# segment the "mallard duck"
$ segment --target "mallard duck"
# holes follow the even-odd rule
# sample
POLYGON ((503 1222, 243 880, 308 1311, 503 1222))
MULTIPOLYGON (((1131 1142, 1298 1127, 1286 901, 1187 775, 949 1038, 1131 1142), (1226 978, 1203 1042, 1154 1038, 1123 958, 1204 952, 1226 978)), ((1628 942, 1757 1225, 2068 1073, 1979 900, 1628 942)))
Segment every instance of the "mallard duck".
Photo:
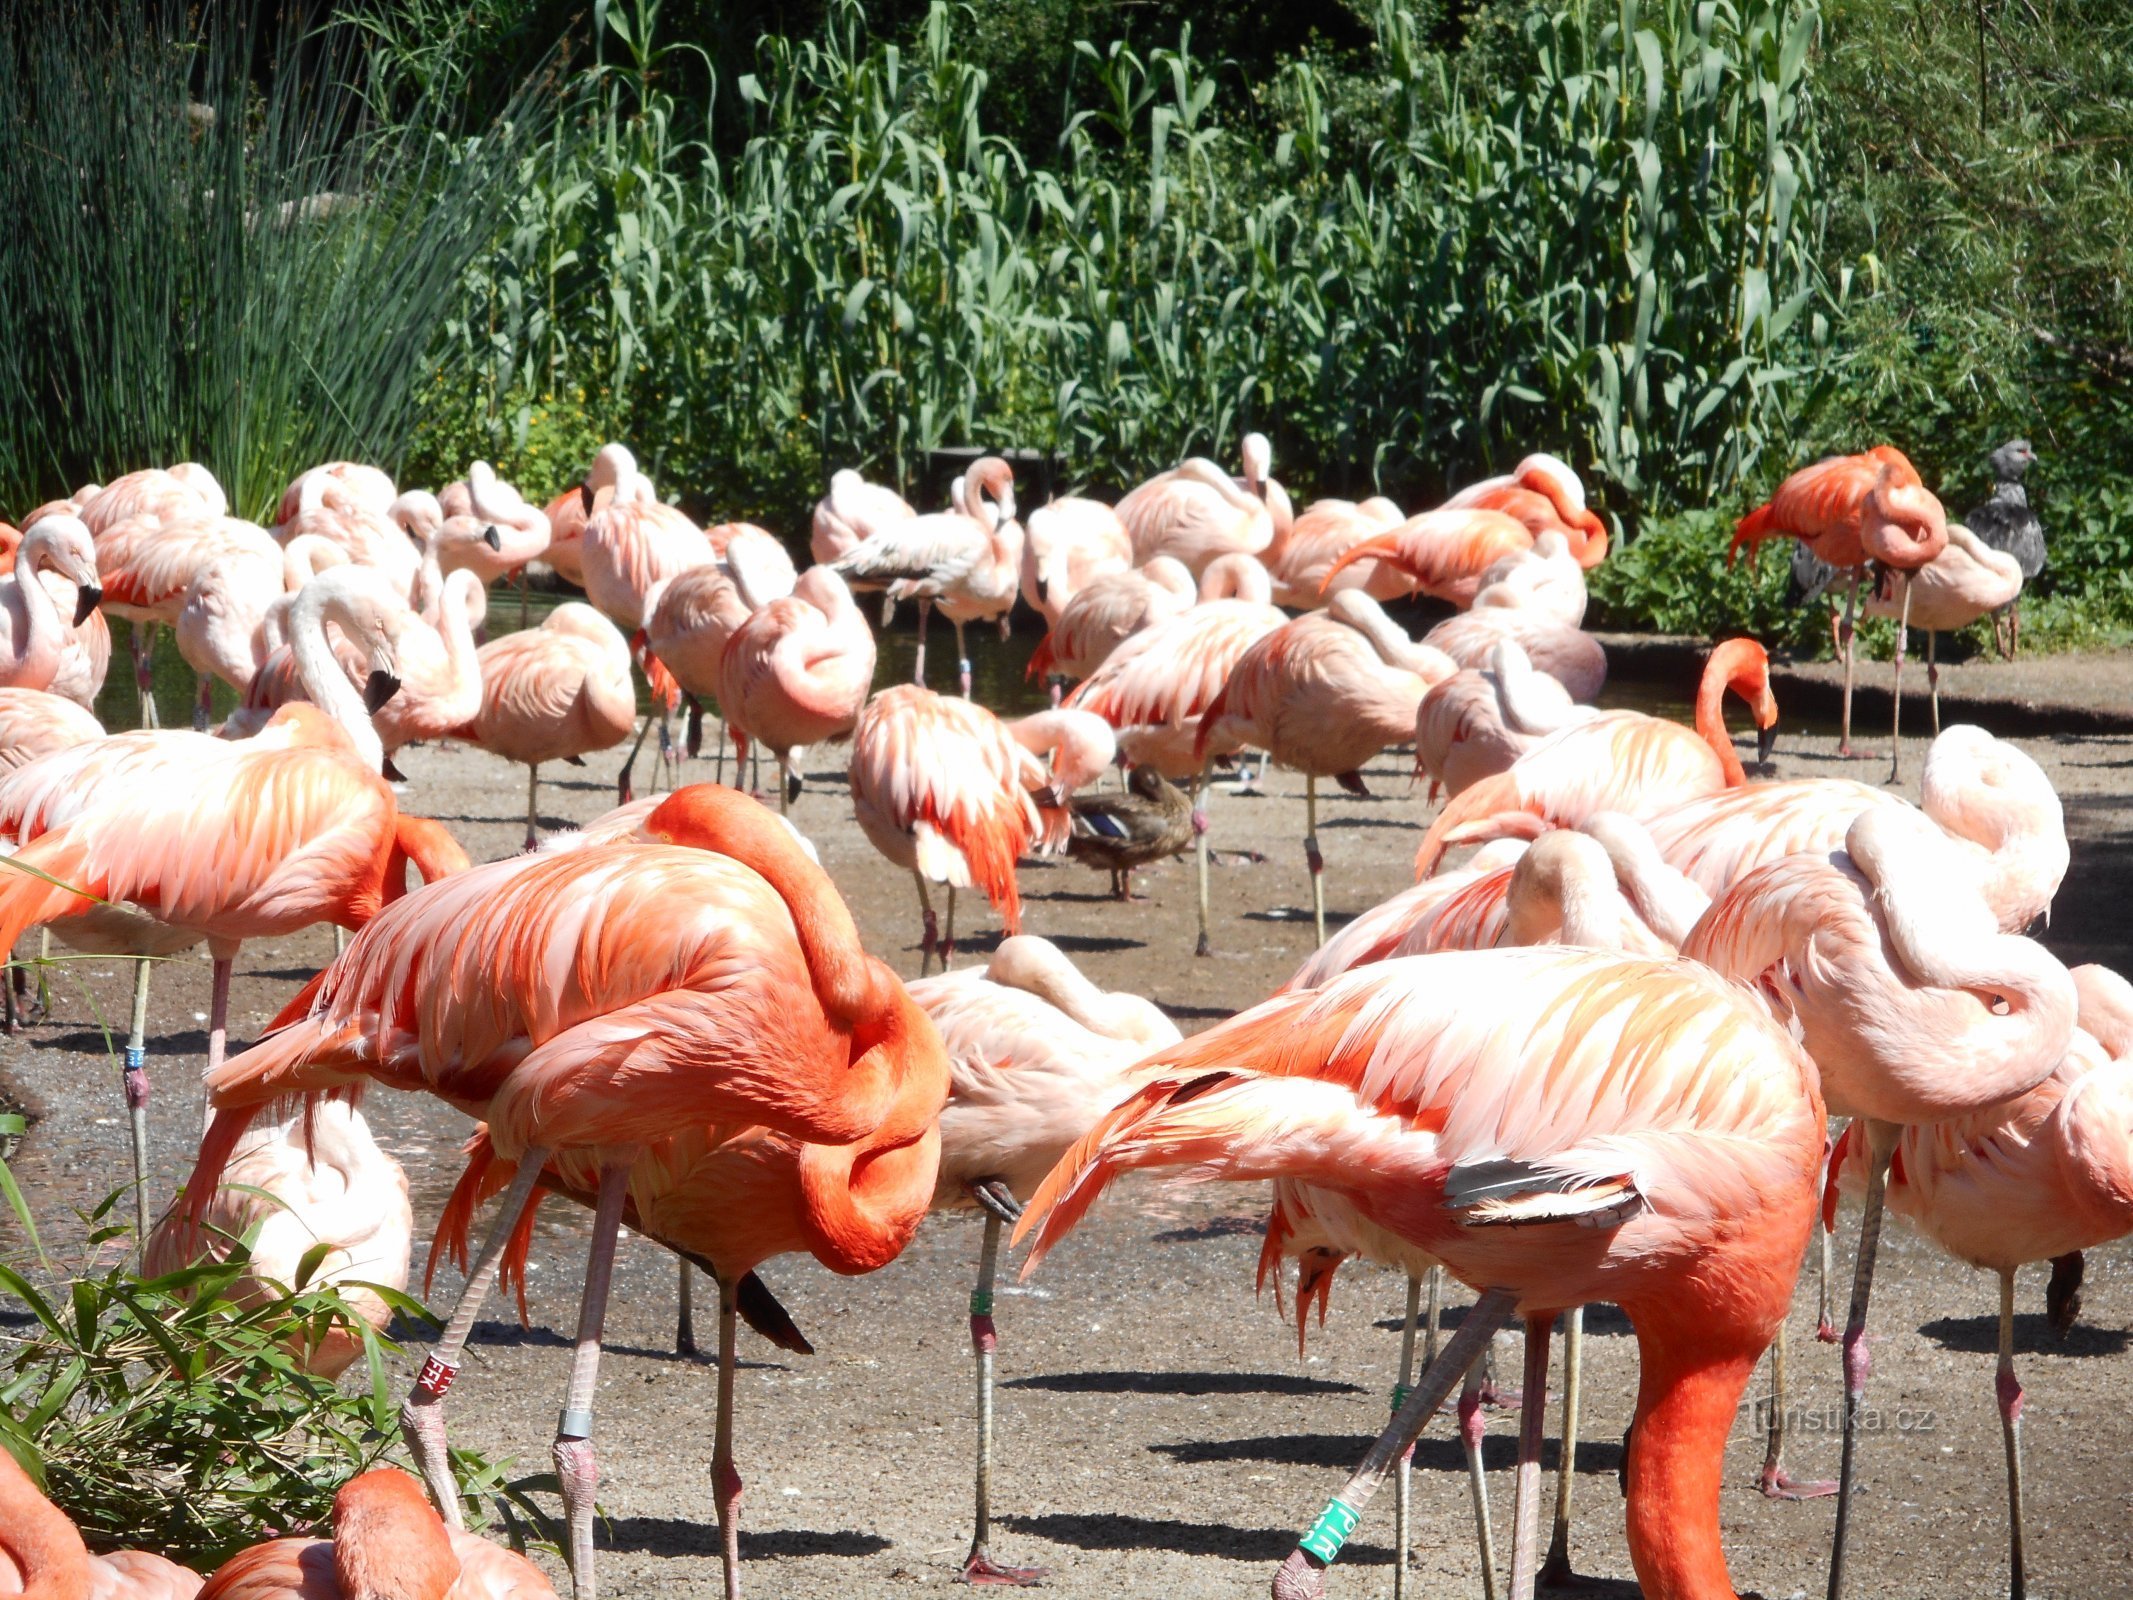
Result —
POLYGON ((1127 793, 1078 795, 1071 800, 1071 832, 1067 848, 1068 856, 1111 871, 1114 893, 1119 900, 1131 900, 1131 870, 1185 852, 1193 842, 1192 806, 1188 796, 1149 765, 1137 765, 1130 771, 1127 793))

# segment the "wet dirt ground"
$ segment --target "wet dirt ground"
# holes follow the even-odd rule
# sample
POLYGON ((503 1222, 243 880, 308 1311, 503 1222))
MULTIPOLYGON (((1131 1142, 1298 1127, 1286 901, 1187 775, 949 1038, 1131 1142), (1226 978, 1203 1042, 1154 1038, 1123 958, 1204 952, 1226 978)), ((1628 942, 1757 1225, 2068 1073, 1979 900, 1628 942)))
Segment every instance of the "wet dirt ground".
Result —
MULTIPOLYGON (((1351 1264, 1307 1350, 1252 1285, 1265 1193, 1244 1186, 1189 1190, 1127 1182, 1034 1277, 1001 1293, 995 1555, 1048 1566, 1058 1596, 1254 1595, 1381 1426, 1397 1365, 1402 1279, 1351 1264)), ((950 1585, 969 1539, 973 1402, 965 1312, 980 1228, 960 1217, 929 1220, 902 1259, 868 1279, 842 1280, 801 1259, 773 1262, 763 1274, 818 1348, 813 1358, 778 1354, 744 1331, 737 1393, 746 1583, 756 1596, 894 1595, 950 1585)), ((2005 1593, 2004 1476, 1993 1388, 1994 1282, 1942 1258, 1897 1225, 1876 1292, 1873 1403, 1881 1427, 1865 1447, 1853 1594, 1866 1597, 1988 1596, 2005 1593)), ((1141 875, 1144 903, 1111 903, 1102 876, 1068 864, 1025 866, 1026 928, 1058 940, 1101 984, 1146 992, 1192 1031, 1261 999, 1311 947, 1300 783, 1275 772, 1266 798, 1214 800, 1214 843, 1264 852, 1265 862, 1215 871, 1216 955, 1193 958, 1192 873, 1183 861, 1141 875)), ((633 1240, 622 1251, 598 1399, 603 1592, 620 1597, 714 1592, 718 1564, 709 1479, 716 1367, 673 1356, 673 1261, 633 1240)), ((2041 1268, 2022 1277, 2017 1330, 2027 1409, 2032 1593, 2096 1597, 2133 1594, 2132 1251, 2092 1252, 2083 1320, 2064 1341, 2044 1329, 2041 1268)), ((61 970, 55 1018, 0 1046, 0 1097, 25 1103, 37 1119, 14 1164, 45 1217, 97 1200, 127 1169, 118 1077, 95 1019, 122 1019, 130 980, 115 962, 78 961, 61 970)), ((494 1301, 450 1402, 456 1439, 542 1472, 563 1388, 588 1219, 551 1201, 534 1250, 530 1328, 494 1301)), ((2075 859, 2046 941, 2064 958, 2133 966, 2132 735, 2027 741, 2064 794, 2075 859)), ((1634 1345, 1618 1313, 1591 1313, 1573 1545, 1578 1568, 1632 1594, 1615 1474, 1635 1381, 1634 1345)), ((1763 1444, 1746 1412, 1728 1450, 1721 1518, 1736 1585, 1770 1597, 1822 1593, 1832 1503, 1772 1504, 1751 1489, 1763 1444)), ((833 750, 817 752, 793 815, 852 904, 868 944, 908 975, 918 966, 913 889, 858 834, 833 750)), ((1425 804, 1390 755, 1369 771, 1372 799, 1332 798, 1322 824, 1330 907, 1349 914, 1405 884, 1425 804)), ((205 960, 179 959, 158 970, 151 1030, 157 1175, 166 1195, 189 1162, 209 982, 205 960)), ((479 860, 518 849, 525 791, 519 770, 465 748, 405 752, 408 809, 443 818, 479 860)), ((1441 1421, 1416 1453, 1416 1565, 1423 1595, 1480 1593, 1459 1452, 1441 1421)), ((369 1115, 409 1170, 424 1233, 452 1182, 465 1119, 424 1097, 374 1093, 369 1115)), ((1835 1476, 1838 1354, 1814 1342, 1811 1279, 1793 1320, 1797 1476, 1835 1476)), ((247 1041, 333 950, 327 929, 245 948, 233 991, 232 1040, 247 1041)), ((1329 1580, 1334 1595, 1391 1592, 1389 1495, 1375 1505, 1329 1580)), ((615 756, 543 783, 544 826, 589 819, 611 802, 615 756)), ((1829 738, 1791 734, 1780 744, 1779 773, 1881 776, 1887 759, 1837 763, 1829 738)), ((1499 1540, 1508 1540, 1512 1416, 1497 1417, 1489 1447, 1499 1540)), ((998 925, 965 898, 963 960, 983 959, 998 925)), ((1848 1282, 1850 1220, 1839 1231, 1839 1290, 1848 1282)), ((1508 1383, 1519 1359, 1507 1341, 1496 1360, 1508 1383)), ((1913 796, 1924 742, 1905 750, 1913 796)), ((458 1283, 447 1269, 435 1295, 446 1306, 458 1283)))

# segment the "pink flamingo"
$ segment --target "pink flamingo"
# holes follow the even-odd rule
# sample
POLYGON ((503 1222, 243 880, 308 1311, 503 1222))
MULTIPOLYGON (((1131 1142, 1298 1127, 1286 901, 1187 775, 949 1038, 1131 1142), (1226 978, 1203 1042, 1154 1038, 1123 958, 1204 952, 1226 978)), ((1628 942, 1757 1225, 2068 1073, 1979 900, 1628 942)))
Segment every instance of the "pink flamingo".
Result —
POLYGON ((2017 601, 2024 583, 2020 562, 2015 556, 1990 548, 1959 522, 1948 524, 1948 542, 1940 554, 1908 576, 1908 583, 1900 583, 1893 568, 1885 569, 1865 605, 1866 615, 1890 617, 1927 631, 1927 668, 1933 732, 1941 732, 1938 692, 1937 633, 1964 628, 2017 601))
MULTIPOLYGON (((1750 872, 1717 898, 1684 945, 1682 955, 1755 987, 1779 1018, 1799 1030, 1832 1112, 1862 1119, 1869 1155, 1867 1200, 1843 1345, 1846 1392, 1841 1476, 1829 1592, 1834 1600, 1842 1593, 1859 1418, 1867 1373, 1866 1320, 1890 1161, 1904 1126, 1966 1116, 2029 1092, 2048 1076, 2066 1054, 2078 1013, 2076 986, 2056 959, 2026 938, 2003 934, 1946 834, 1925 817, 1903 809, 1879 808, 1854 818, 1839 853, 1787 857, 1750 872)), ((1775 1466, 1779 1440, 1773 1437, 1768 1475, 1775 1466)))
POLYGON ((634 455, 622 444, 612 442, 601 446, 581 483, 557 495, 544 510, 550 524, 550 543, 541 557, 561 578, 582 590, 585 586, 582 535, 600 489, 609 489, 623 496, 650 502, 658 499, 654 482, 639 471, 634 455))
POLYGON ((637 716, 629 647, 617 627, 589 605, 568 601, 553 610, 539 628, 505 634, 480 647, 478 654, 482 694, 479 712, 451 735, 529 768, 526 849, 538 844, 538 770, 541 763, 559 760, 580 764, 584 755, 616 747, 629 737, 637 716))
POLYGON ((1563 728, 1523 754, 1507 770, 1474 783, 1446 804, 1426 833, 1417 857, 1417 875, 1427 876, 1448 846, 1472 840, 1472 826, 1486 822, 1498 829, 1574 826, 1598 810, 1615 810, 1639 817, 1699 795, 1745 784, 1747 777, 1722 720, 1722 702, 1729 690, 1749 703, 1758 732, 1758 761, 1768 760, 1778 711, 1769 689, 1767 652, 1751 639, 1732 639, 1717 645, 1708 657, 1699 687, 1693 730, 1664 719, 1627 711, 1606 711, 1563 728))
POLYGON ((385 515, 399 494, 391 477, 376 466, 350 461, 327 462, 300 474, 285 489, 277 504, 276 523, 286 523, 295 519, 303 507, 307 491, 320 498, 367 509, 385 515))
POLYGON ((72 1519, 45 1497, 9 1451, 0 1448, 0 1592, 49 1600, 190 1600, 202 1589, 199 1575, 157 1554, 126 1549, 92 1557, 72 1519))
POLYGON ((931 607, 937 603, 956 630, 960 692, 966 700, 971 694, 971 668, 964 634, 967 622, 1007 618, 1016 599, 1023 557, 1024 531, 1016 520, 1012 468, 997 456, 975 462, 955 483, 955 509, 880 526, 870 537, 827 564, 842 578, 856 586, 886 584, 890 602, 913 598, 918 602, 919 634, 912 681, 923 686, 926 627, 931 607))
POLYGON ((1233 477, 1214 461, 1197 456, 1141 484, 1120 501, 1114 511, 1132 538, 1132 562, 1141 566, 1161 555, 1178 560, 1197 576, 1211 561, 1231 553, 1257 557, 1271 548, 1294 520, 1287 495, 1271 477, 1271 445, 1262 433, 1247 433, 1241 443, 1242 477, 1233 477))
POLYGON ((105 730, 92 714, 70 700, 46 691, 9 687, 0 689, 0 771, 11 771, 49 753, 104 736, 105 730))
POLYGON ((977 1206, 984 1214, 984 1230, 970 1320, 978 1393, 974 1538, 961 1575, 970 1584, 1028 1585, 1045 1576, 1044 1569, 1002 1566, 989 1555, 993 1369, 998 1340, 993 1318, 994 1284, 1003 1223, 1013 1223, 1052 1165, 1120 1099, 1133 1081, 1131 1067, 1150 1049, 1179 1043, 1179 1029, 1152 1004, 1133 994, 1102 992, 1047 940, 1021 934, 1004 940, 987 965, 916 980, 909 991, 938 1028, 949 1059, 950 1090, 940 1118, 941 1160, 932 1209, 939 1211, 977 1206))
POLYGON ((446 574, 460 569, 473 570, 486 586, 522 569, 528 562, 546 557, 552 532, 546 511, 528 504, 514 487, 500 480, 487 462, 477 461, 470 466, 465 482, 468 506, 468 519, 446 518, 440 526, 439 566, 446 574))
MULTIPOLYGON (((1599 1299, 1622 1305, 1636 1329, 1644 1369, 1627 1457, 1627 1536, 1639 1585, 1656 1600, 1732 1597, 1716 1516, 1724 1441, 1755 1363, 1782 1319, 1812 1217, 1824 1117, 1811 1063, 1778 1025, 1739 989, 1688 965, 1548 948, 1456 953, 1376 964, 1317 989, 1282 995, 1142 1062, 1143 1085, 1065 1156, 1031 1202, 1016 1236, 1035 1235, 1027 1273, 1122 1170, 1184 1166, 1201 1178, 1303 1180, 1480 1291, 1481 1298, 1275 1580, 1279 1600, 1313 1596, 1372 1494, 1493 1335, 1515 1313, 1526 1317, 1526 1394, 1544 1390, 1550 1325, 1559 1310, 1599 1299)), ((1511 1588, 1518 1600, 1532 1595, 1536 1562, 1541 1406, 1529 1402, 1520 1429, 1511 1588)))
MULTIPOLYGON (((691 754, 700 753, 701 719, 706 703, 718 703, 720 663, 728 640, 750 614, 752 608, 724 566, 715 564, 692 568, 656 588, 651 596, 646 623, 646 652, 690 700, 685 749, 691 754)), ((722 721, 720 737, 720 770, 722 776, 726 730, 722 721)))
POLYGON ((242 1550, 218 1568, 198 1594, 205 1600, 365 1600, 390 1594, 396 1600, 555 1600, 555 1592, 543 1574, 524 1557, 455 1527, 448 1529, 412 1478, 389 1466, 352 1478, 334 1496, 333 1539, 284 1537, 242 1550))
POLYGON ((491 1181, 510 1177, 509 1195, 403 1411, 403 1426, 441 1511, 458 1519, 440 1404, 507 1245, 523 1255, 527 1208, 543 1175, 597 1206, 574 1362, 553 1453, 565 1501, 577 1593, 593 1596, 592 1521, 598 1466, 591 1436, 600 1344, 618 1229, 633 1192, 640 1231, 708 1259, 721 1276, 720 1399, 714 1466, 730 1596, 737 1593, 738 1480, 730 1440, 737 1284, 764 1258, 798 1248, 849 1274, 885 1265, 911 1237, 932 1194, 948 1069, 937 1034, 886 966, 863 953, 848 908, 778 817, 735 791, 699 784, 667 796, 643 821, 646 840, 538 852, 465 871, 398 902, 278 1018, 276 1030, 208 1080, 215 1115, 186 1195, 205 1196, 242 1131, 263 1107, 290 1096, 342 1096, 373 1081, 432 1093, 487 1124, 442 1228, 449 1240, 491 1181))
POLYGON ((384 575, 403 600, 413 596, 423 557, 414 537, 418 520, 436 511, 436 498, 420 490, 395 498, 381 510, 369 495, 335 492, 336 478, 314 472, 297 480, 297 510, 274 527, 271 535, 283 545, 308 534, 341 546, 355 564, 370 567, 384 575))
POLYGON ((193 579, 217 558, 247 549, 262 559, 271 559, 276 541, 254 524, 209 513, 191 496, 171 495, 159 503, 162 507, 99 525, 83 520, 95 536, 98 567, 105 595, 103 607, 131 624, 132 655, 144 726, 159 725, 151 687, 154 638, 156 627, 175 623, 193 579))
POLYGON ((1026 675, 1077 680, 1091 675, 1125 638, 1187 609, 1197 598, 1193 578, 1180 562, 1160 556, 1142 567, 1095 578, 1066 602, 1032 655, 1026 675))
MULTIPOLYGON (((1753 553, 1763 541, 1784 536, 1799 540, 1821 561, 1851 575, 1839 644, 1846 665, 1839 755, 1850 756, 1849 730, 1854 668, 1853 632, 1860 576, 1868 559, 1909 575, 1936 559, 1948 541, 1945 510, 1901 451, 1883 444, 1859 455, 1830 457, 1790 474, 1769 501, 1738 521, 1728 552, 1729 566, 1743 547, 1753 553)), ((1900 728, 1901 669, 1906 647, 1907 624, 1900 606, 1895 668, 1897 720, 1891 736, 1900 728)), ((1899 775, 1900 749, 1892 754, 1891 781, 1899 775)))
POLYGON ((1440 509, 1449 510, 1472 508, 1501 510, 1521 521, 1536 537, 1550 531, 1565 535, 1581 566, 1590 570, 1604 558, 1609 543, 1606 523, 1588 508, 1583 485, 1575 471, 1559 459, 1544 452, 1526 456, 1510 474, 1483 480, 1451 496, 1440 509))
POLYGON ((1379 601, 1400 598, 1412 588, 1403 574, 1372 561, 1343 569, 1339 578, 1329 581, 1334 563, 1352 547, 1401 524, 1406 518, 1397 505, 1381 496, 1357 503, 1336 499, 1315 501, 1297 516, 1290 530, 1267 551, 1264 558, 1274 580, 1274 599, 1284 607, 1305 610, 1323 606, 1327 593, 1357 587, 1379 601))
POLYGON ((846 468, 831 475, 829 492, 813 507, 810 551, 815 564, 830 564, 892 525, 911 520, 919 514, 894 490, 868 482, 860 473, 846 468))
MULTIPOLYGON (((227 517, 230 503, 213 474, 200 463, 184 462, 167 469, 151 468, 126 474, 103 486, 88 485, 74 496, 80 515, 94 536, 100 536, 117 523, 147 514, 171 520, 218 519, 227 517)), ((37 519, 35 512, 25 526, 37 519)))
POLYGON ((1353 544, 1330 566, 1323 584, 1330 589, 1348 568, 1362 561, 1376 562, 1383 570, 1404 574, 1407 580, 1403 593, 1422 592, 1465 609, 1473 604, 1485 577, 1503 558, 1532 550, 1536 537, 1523 523, 1503 512, 1484 507, 1424 511, 1389 529, 1353 544))
POLYGON ((74 516, 48 516, 34 523, 21 540, 13 572, 0 580, 0 686, 37 690, 49 690, 59 675, 73 629, 83 624, 102 598, 96 550, 86 525, 74 516), (75 589, 77 597, 71 616, 61 615, 42 576, 50 570, 75 589))
POLYGON ((332 716, 367 767, 383 774, 389 765, 388 750, 374 716, 399 694, 401 683, 400 646, 412 614, 387 577, 370 568, 350 563, 319 573, 293 598, 285 617, 290 642, 276 650, 256 673, 241 706, 224 722, 223 737, 240 740, 256 734, 285 704, 304 699, 332 716), (351 659, 343 663, 328 627, 336 629, 351 659))
POLYGON ((1449 655, 1462 668, 1484 667, 1497 640, 1514 639, 1535 666, 1560 681, 1575 701, 1589 704, 1596 700, 1607 678, 1605 649, 1581 628, 1587 597, 1582 571, 1557 532, 1544 532, 1530 550, 1503 557, 1484 574, 1472 608, 1433 627, 1423 641, 1449 655))
POLYGON ((303 535, 274 552, 248 543, 232 547, 200 568, 190 582, 173 626, 181 656, 200 678, 200 692, 195 711, 195 731, 204 730, 211 703, 210 686, 217 677, 232 686, 241 698, 286 636, 286 613, 295 596, 319 571, 350 563, 344 548, 315 535, 303 535))
POLYGON ((1483 779, 1507 771, 1523 754, 1563 728, 1598 714, 1577 703, 1553 675, 1537 671, 1515 639, 1500 638, 1493 644, 1486 669, 1465 668, 1431 687, 1419 706, 1414 732, 1418 769, 1430 777, 1432 799, 1440 785, 1448 796, 1456 796, 1483 779))
POLYGON ((1388 747, 1412 737, 1424 694, 1456 671, 1448 657, 1408 639, 1363 590, 1336 593, 1325 611, 1308 613, 1256 638, 1237 658, 1224 686, 1200 718, 1194 751, 1197 761, 1248 746, 1266 751, 1274 762, 1306 774, 1305 856, 1310 876, 1316 939, 1325 941, 1323 864, 1316 831, 1318 778, 1331 776, 1350 792, 1367 794, 1360 768, 1388 747))
POLYGON ((791 759, 796 749, 851 735, 871 687, 877 655, 873 634, 842 579, 828 566, 815 566, 800 578, 791 595, 770 601, 741 620, 723 646, 718 666, 718 703, 743 755, 751 738, 773 751, 778 762, 780 810, 785 810, 800 784, 791 759))
POLYGON ((1075 596, 1099 578, 1133 570, 1132 540, 1113 507, 1085 497, 1059 497, 1029 513, 1025 531, 1020 586, 1021 598, 1042 616, 1048 628, 1057 624, 1063 609, 1075 596))
MULTIPOLYGON (((92 610, 79 625, 66 629, 67 636, 50 692, 67 698, 85 710, 93 712, 107 676, 111 650, 110 630, 101 609, 92 610)), ((82 587, 55 568, 47 567, 38 575, 60 617, 71 617, 80 607, 82 587)), ((0 523, 0 574, 13 571, 23 532, 0 523)), ((82 502, 62 499, 37 508, 22 524, 26 528, 50 515, 78 516, 82 502)))

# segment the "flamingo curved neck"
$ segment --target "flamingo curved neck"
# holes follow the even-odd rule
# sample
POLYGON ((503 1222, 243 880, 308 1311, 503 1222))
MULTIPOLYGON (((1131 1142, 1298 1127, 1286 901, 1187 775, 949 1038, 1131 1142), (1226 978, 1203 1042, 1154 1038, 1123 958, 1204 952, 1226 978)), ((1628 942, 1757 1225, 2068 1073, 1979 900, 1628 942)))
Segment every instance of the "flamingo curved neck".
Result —
POLYGON ((1728 686, 1728 667, 1719 655, 1715 653, 1706 666, 1699 686, 1695 708, 1695 731, 1714 752, 1724 775, 1725 788, 1738 788, 1746 785, 1746 774, 1724 723, 1723 702, 1728 686))
POLYGON ((14 640, 14 683, 23 688, 47 688, 57 672, 68 629, 38 574, 48 565, 55 566, 52 540, 35 527, 19 547, 15 582, 21 601, 22 636, 14 640))
POLYGON ((325 629, 330 620, 354 635, 360 630, 343 600, 319 596, 315 587, 298 596, 288 618, 291 650, 307 699, 330 714, 349 735, 368 771, 382 771, 384 760, 383 746, 360 692, 353 686, 333 651, 325 629))

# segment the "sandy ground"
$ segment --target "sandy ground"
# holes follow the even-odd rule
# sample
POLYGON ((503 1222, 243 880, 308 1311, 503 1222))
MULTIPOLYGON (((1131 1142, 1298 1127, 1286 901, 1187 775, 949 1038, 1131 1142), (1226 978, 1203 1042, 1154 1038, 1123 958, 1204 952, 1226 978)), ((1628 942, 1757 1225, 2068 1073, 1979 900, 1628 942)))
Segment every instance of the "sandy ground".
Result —
MULTIPOLYGON (((1299 1357, 1295 1334, 1251 1288, 1263 1192, 1126 1185, 1026 1284, 1002 1294, 995 1554, 1050 1566, 1058 1596, 1255 1594, 1382 1423, 1396 1366, 1401 1280, 1363 1267, 1343 1271, 1329 1322, 1299 1357)), ((763 1273, 819 1349, 812 1359, 782 1356, 744 1332, 737 1421, 751 1592, 798 1597, 898 1594, 950 1584, 968 1540, 973 1399, 964 1313, 979 1233, 973 1219, 932 1220, 898 1263, 868 1279, 839 1280, 804 1260, 775 1261, 763 1273)), ((2005 1592, 2001 1442, 1993 1399, 1994 1285, 1897 1231, 1876 1295, 1873 1400, 1884 1428, 1865 1448, 1856 1595, 1989 1596, 2005 1592)), ((1275 774, 1272 798, 1216 800, 1215 842, 1264 851, 1266 862, 1216 872, 1217 955, 1193 959, 1191 871, 1180 862, 1144 875, 1145 903, 1111 904, 1101 876, 1060 864, 1024 868, 1028 928, 1056 939, 1103 984, 1149 993, 1190 1031, 1258 1000, 1310 947, 1299 784, 1275 774)), ((717 1579, 709 1480, 715 1368, 673 1357, 674 1266, 634 1240, 624 1247, 599 1395, 603 1582, 612 1596, 711 1592, 717 1579)), ((2063 1342, 2044 1330, 2041 1271, 2023 1278, 2018 1329, 2028 1408, 2033 1593, 2094 1597, 2133 1594, 2133 1442, 2124 1351, 2133 1322, 2133 1253, 2116 1246, 2092 1254, 2083 1323, 2063 1342)), ((39 1115, 16 1166, 46 1215, 99 1198, 126 1169, 118 1085, 92 1018, 122 1016, 128 979, 113 963, 69 965, 54 1020, 0 1046, 0 1092, 39 1115)), ((451 1401, 456 1438, 542 1472, 563 1384, 587 1219, 552 1203, 536 1243, 530 1329, 494 1306, 451 1401)), ((2133 965, 2127 844, 2133 735, 2029 742, 2065 794, 2075 860, 2047 941, 2066 959, 2133 965)), ((1576 1565, 1631 1593, 1615 1473, 1634 1386, 1634 1348, 1618 1313, 1593 1312, 1575 1529, 1576 1565)), ((1762 1442, 1745 1413, 1728 1453, 1722 1516, 1736 1584, 1771 1598, 1821 1592, 1831 1504, 1770 1504, 1751 1490, 1762 1442)), ((1424 804, 1391 756, 1370 772, 1374 799, 1335 798, 1323 828, 1331 907, 1351 913, 1406 883, 1424 804)), ((867 847, 827 752, 795 809, 878 952, 915 974, 917 921, 910 884, 867 847)), ((518 773, 475 751, 430 748, 406 754, 409 808, 444 818, 480 860, 518 848, 524 789, 518 773)), ((165 1185, 177 1181, 204 1037, 208 967, 187 959, 158 973, 153 1023, 158 1162, 165 1185)), ((1441 1424, 1416 1455, 1417 1563, 1425 1594, 1480 1590, 1456 1447, 1441 1424)), ((453 1177, 464 1119, 429 1099, 379 1093, 370 1114, 415 1181, 418 1231, 428 1228, 453 1177)), ((332 950, 327 931, 245 949, 234 988, 233 1038, 248 1039, 332 950)), ((1813 1342, 1811 1287, 1793 1322, 1804 1427, 1830 1427, 1841 1399, 1836 1351, 1813 1342)), ((1388 1594, 1390 1511, 1381 1500, 1331 1579, 1334 1594, 1388 1594)), ((543 786, 543 821, 585 820, 609 803, 612 758, 543 786)), ((1780 772, 1880 774, 1880 762, 1836 763, 1829 739, 1791 735, 1779 751, 1780 772)), ((1835 1475, 1835 1439, 1805 1432, 1791 1463, 1801 1476, 1835 1475)), ((991 946, 997 925, 965 904, 966 960, 991 946)), ((1508 1469, 1513 1420, 1498 1419, 1489 1460, 1508 1469)), ((1499 1537, 1508 1537, 1508 1470, 1495 1476, 1499 1537)))

